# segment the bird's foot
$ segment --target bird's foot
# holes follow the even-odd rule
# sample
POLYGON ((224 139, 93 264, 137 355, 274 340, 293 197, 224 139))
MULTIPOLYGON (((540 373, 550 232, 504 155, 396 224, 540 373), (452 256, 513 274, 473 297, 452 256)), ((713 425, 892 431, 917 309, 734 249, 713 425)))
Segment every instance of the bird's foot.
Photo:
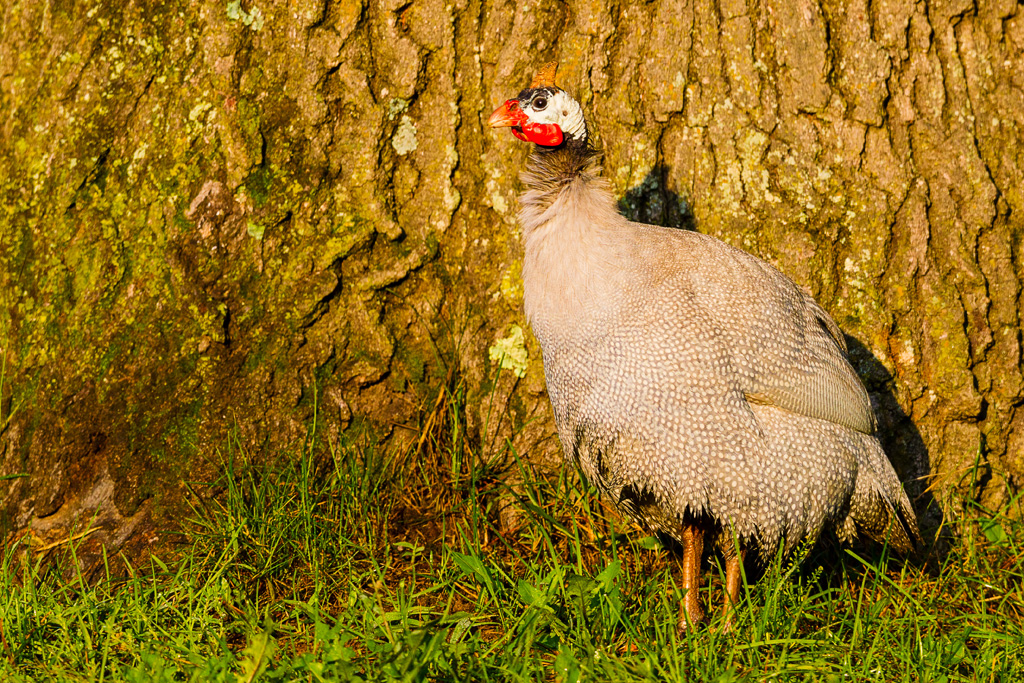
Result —
POLYGON ((681 637, 685 634, 694 630, 705 623, 705 615, 698 601, 695 592, 692 596, 688 592, 680 606, 677 628, 677 635, 681 637))
POLYGON ((746 549, 741 549, 737 555, 726 559, 725 601, 722 612, 722 619, 718 628, 719 632, 723 634, 731 632, 733 628, 735 614, 739 601, 739 594, 742 577, 742 566, 746 553, 746 549))

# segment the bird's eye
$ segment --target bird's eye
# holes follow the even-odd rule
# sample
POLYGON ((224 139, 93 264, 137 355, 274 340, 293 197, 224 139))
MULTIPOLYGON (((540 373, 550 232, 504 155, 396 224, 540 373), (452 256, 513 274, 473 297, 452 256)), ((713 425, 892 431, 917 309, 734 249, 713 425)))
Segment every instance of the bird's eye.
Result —
POLYGON ((532 103, 532 107, 536 110, 543 110, 547 105, 547 99, 543 97, 539 97, 534 99, 532 103))

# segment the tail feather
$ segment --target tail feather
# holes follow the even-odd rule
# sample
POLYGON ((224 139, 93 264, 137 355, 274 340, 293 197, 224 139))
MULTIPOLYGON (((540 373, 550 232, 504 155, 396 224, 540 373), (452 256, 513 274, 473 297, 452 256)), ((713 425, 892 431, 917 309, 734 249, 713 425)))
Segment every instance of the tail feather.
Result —
POLYGON ((857 450, 858 474, 849 514, 858 531, 880 542, 887 543, 901 553, 910 554, 922 541, 915 512, 896 474, 877 441, 872 437, 865 442, 866 448, 857 450))

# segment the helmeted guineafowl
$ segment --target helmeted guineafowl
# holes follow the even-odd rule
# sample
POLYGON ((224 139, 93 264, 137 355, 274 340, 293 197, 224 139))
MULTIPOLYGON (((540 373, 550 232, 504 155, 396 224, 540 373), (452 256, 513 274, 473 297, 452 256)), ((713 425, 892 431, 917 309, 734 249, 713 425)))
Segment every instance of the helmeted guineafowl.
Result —
POLYGON ((795 283, 766 262, 715 239, 695 232, 633 223, 621 216, 607 182, 601 177, 580 104, 554 84, 554 65, 548 65, 528 88, 493 112, 490 126, 510 126, 518 138, 535 143, 526 169, 519 216, 525 249, 523 272, 526 315, 541 345, 548 389, 562 446, 606 499, 646 528, 671 535, 682 543, 685 594, 680 612, 681 629, 704 616, 696 592, 705 540, 717 544, 726 559, 728 602, 736 600, 743 552, 753 547, 765 557, 817 536, 830 524, 844 541, 862 532, 908 552, 919 538, 914 512, 878 440, 874 415, 866 390, 848 361, 844 336, 826 312, 795 283))

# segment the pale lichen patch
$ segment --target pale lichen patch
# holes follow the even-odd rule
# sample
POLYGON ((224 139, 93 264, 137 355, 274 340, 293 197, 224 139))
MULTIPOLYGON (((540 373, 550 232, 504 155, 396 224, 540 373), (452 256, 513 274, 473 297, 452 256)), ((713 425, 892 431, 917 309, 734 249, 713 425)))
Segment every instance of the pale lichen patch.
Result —
POLYGON ((265 21, 262 11, 259 7, 254 6, 248 11, 242 8, 240 0, 233 0, 226 5, 226 13, 229 19, 233 21, 239 21, 253 31, 258 32, 263 28, 265 21))
POLYGON ((418 145, 416 125, 409 116, 403 114, 392 140, 392 146, 399 155, 403 156, 417 149, 418 145))
POLYGON ((497 340, 489 349, 489 357, 492 363, 499 363, 501 369, 511 370, 519 378, 525 377, 529 361, 528 352, 525 346, 525 337, 522 329, 519 325, 513 324, 508 336, 497 340))
MULTIPOLYGON (((392 98, 388 103, 388 120, 391 121, 395 119, 398 115, 403 114, 408 110, 409 101, 401 98, 392 98)), ((382 96, 386 95, 387 90, 382 92, 382 96)))
POLYGON ((262 240, 265 232, 265 226, 248 220, 247 225, 247 234, 257 240, 262 240))

